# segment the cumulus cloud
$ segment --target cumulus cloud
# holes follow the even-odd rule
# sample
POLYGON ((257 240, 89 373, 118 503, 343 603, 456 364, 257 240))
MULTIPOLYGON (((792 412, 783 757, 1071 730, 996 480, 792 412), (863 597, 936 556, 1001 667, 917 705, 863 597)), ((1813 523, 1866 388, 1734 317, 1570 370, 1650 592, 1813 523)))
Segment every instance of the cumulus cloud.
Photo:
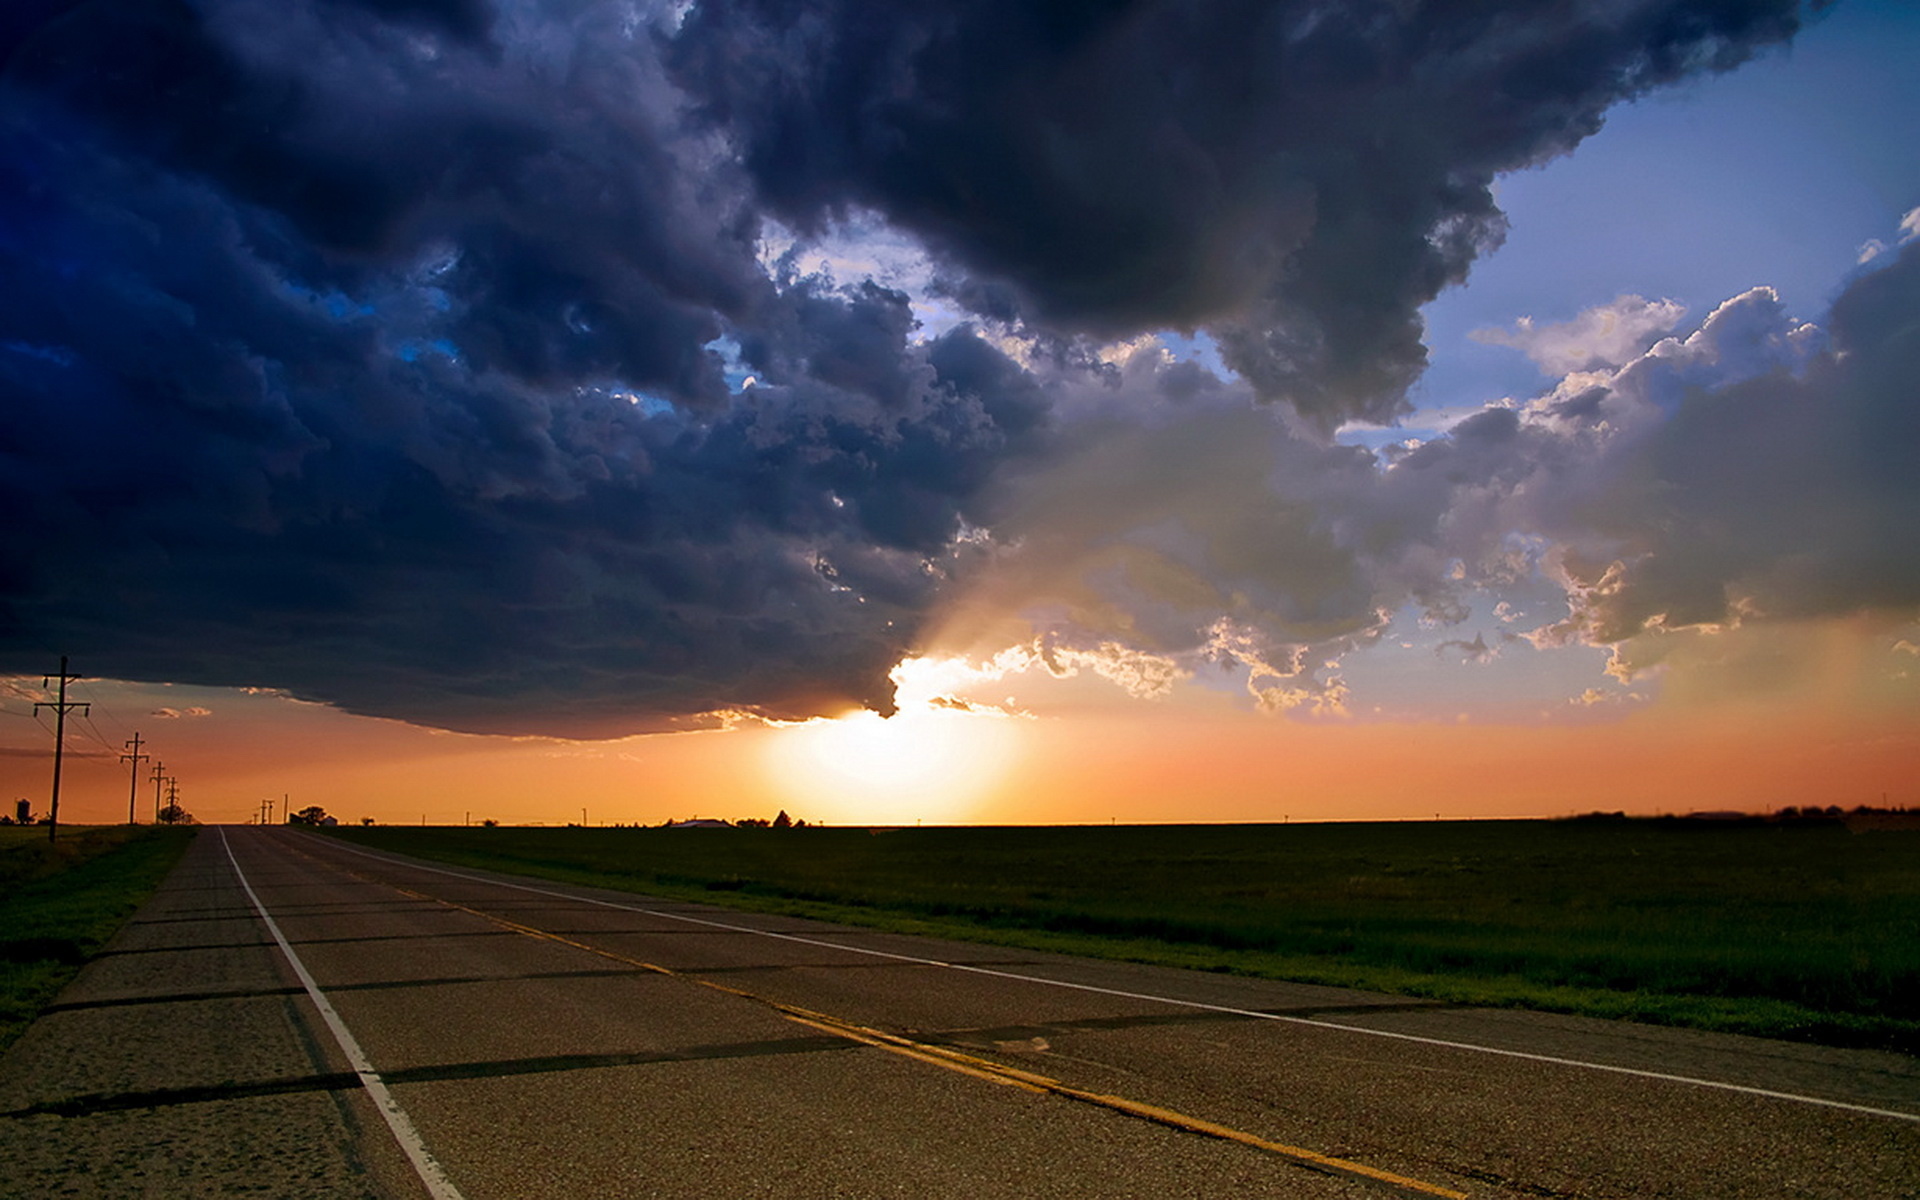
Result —
POLYGON ((1636 295, 1623 295, 1608 305, 1589 308, 1567 323, 1536 324, 1531 317, 1520 317, 1511 329, 1492 328, 1476 330, 1470 335, 1476 341, 1518 349, 1549 375, 1560 377, 1574 372, 1617 367, 1637 356, 1656 338, 1675 328, 1685 314, 1685 306, 1673 300, 1650 301, 1636 295))
POLYGON ((1912 550, 1911 514, 1920 510, 1920 484, 1903 464, 1920 444, 1920 415, 1912 400, 1920 347, 1911 333, 1920 307, 1920 245, 1904 249, 1884 269, 1859 279, 1836 301, 1825 332, 1831 346, 1807 358, 1802 369, 1751 370, 1753 345, 1790 346, 1801 326, 1782 320, 1758 340, 1742 322, 1734 349, 1717 356, 1730 381, 1686 393, 1669 419, 1610 451, 1595 477, 1568 497, 1573 506, 1557 516, 1578 601, 1574 618, 1597 640, 1616 643, 1648 630, 1725 625, 1753 619, 1807 618, 1920 605, 1920 558, 1912 550), (1575 515, 1587 518, 1582 529, 1567 523, 1575 515))
MULTIPOLYGON (((1920 237, 1920 206, 1906 212, 1899 223, 1898 231, 1892 246, 1902 246, 1920 237)), ((1891 248, 1886 241, 1876 238, 1867 240, 1859 249, 1857 263, 1861 265, 1867 264, 1891 248)))
POLYGON ((212 709, 200 706, 193 706, 182 709, 169 706, 165 706, 151 711, 149 715, 154 718, 170 720, 181 719, 194 719, 206 717, 212 715, 212 709))
POLYGON ((1524 534, 1533 572, 1556 583, 1566 596, 1566 616, 1519 635, 1543 650, 1582 642, 1613 649, 1609 672, 1624 682, 1677 662, 1706 663, 1690 646, 1706 638, 1768 654, 1766 638, 1729 638, 1733 631, 1871 614, 1900 623, 1920 611, 1920 561, 1908 524, 1920 505, 1920 486, 1902 466, 1920 446, 1912 381, 1920 365, 1912 332, 1920 310, 1920 243, 1902 247, 1853 280, 1818 326, 1790 316, 1770 288, 1757 288, 1725 302, 1694 330, 1662 339, 1622 366, 1575 371, 1518 411, 1494 410, 1394 462, 1385 491, 1425 489, 1422 510, 1440 515, 1445 548, 1462 563, 1464 583, 1496 586, 1513 571, 1491 567, 1496 553, 1524 534))
MULTIPOLYGON (((1054 661, 1152 692, 1221 651, 1220 621, 1246 632, 1234 654, 1261 704, 1339 708, 1342 685, 1324 663, 1375 636, 1403 599, 1457 621, 1460 589, 1500 569, 1516 509, 1574 549, 1628 563, 1617 610, 1581 609, 1582 636, 1610 637, 1652 617, 1666 547, 1570 526, 1577 504, 1515 499, 1543 461, 1581 461, 1602 412, 1657 412, 1660 431, 1571 475, 1596 498, 1633 469, 1657 474, 1689 452, 1720 463, 1759 437, 1739 420, 1691 416, 1698 382, 1750 361, 1755 422, 1793 422, 1776 365, 1797 353, 1830 391, 1892 353, 1876 299, 1835 314, 1836 352, 1800 341, 1740 343, 1727 328, 1625 365, 1539 413, 1486 412, 1381 471, 1370 455, 1321 436, 1346 418, 1391 418, 1424 360, 1417 310, 1500 237, 1493 177, 1573 148, 1616 102, 1698 71, 1728 69, 1797 27, 1793 0, 1638 0, 1576 12, 1534 4, 914 5, 581 5, 540 0, 286 0, 267 16, 239 0, 97 0, 25 7, 0 23, 0 506, 0 667, 28 671, 57 643, 104 676, 259 688, 452 729, 597 735, 671 726, 728 712, 782 719, 891 703, 893 666, 983 605, 1017 613, 1054 661), (1210 330, 1239 381, 1166 357, 1142 338, 1160 329, 1210 330)), ((1710 509, 1736 503, 1724 469, 1675 493, 1710 509)))

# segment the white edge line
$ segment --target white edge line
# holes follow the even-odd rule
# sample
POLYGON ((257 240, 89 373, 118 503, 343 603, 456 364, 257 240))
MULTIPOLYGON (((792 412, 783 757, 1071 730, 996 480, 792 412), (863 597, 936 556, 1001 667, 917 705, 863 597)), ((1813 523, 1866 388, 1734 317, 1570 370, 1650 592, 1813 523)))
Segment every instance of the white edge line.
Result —
POLYGON ((392 1095, 363 1050, 334 1009, 255 892, 238 863, 223 827, 219 832, 227 856, 238 881, 287 960, 414 1169, 435 1200, 464 1200, 427 1148, 411 1120, 392 1095))
POLYGON ((1509 1058, 1676 1083, 1919 1123, 1920 1114, 1720 1081, 1364 1027, 1311 1018, 1291 1016, 1072 982, 831 942, 541 888, 425 865, 417 859, 369 851, 332 838, 328 844, 380 861, 478 883, 735 932, 903 962, 1121 998, 1126 998, 1279 1023, 1293 1024, 1509 1058))

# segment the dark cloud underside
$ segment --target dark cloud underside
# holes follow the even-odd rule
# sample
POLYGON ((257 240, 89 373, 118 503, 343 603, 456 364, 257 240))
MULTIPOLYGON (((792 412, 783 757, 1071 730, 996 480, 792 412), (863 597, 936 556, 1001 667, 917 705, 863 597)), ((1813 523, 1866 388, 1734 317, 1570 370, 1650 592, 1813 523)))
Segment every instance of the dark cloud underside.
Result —
MULTIPOLYGON (((1494 175, 1569 149, 1619 100, 1698 71, 1726 69, 1796 28, 1788 0, 1655 0, 1610 4, 698 4, 684 15, 559 0, 32 0, 0 13, 0 553, 0 667, 37 674, 53 646, 93 675, 282 687, 355 710, 461 729, 609 734, 736 708, 789 717, 890 700, 886 674, 980 560, 975 529, 1023 519, 1019 498, 1115 427, 1076 424, 1103 397, 1145 397, 1163 417, 1195 402, 1226 432, 1241 394, 1183 367, 1135 388, 1085 355, 1025 368, 967 326, 921 341, 907 296, 877 285, 792 277, 759 259, 770 218, 807 236, 846 218, 879 219, 924 241, 949 297, 1054 345, 1170 327, 1210 329, 1254 390, 1320 425, 1393 414, 1423 361, 1416 310, 1500 237, 1494 175)), ((1368 510, 1351 456, 1287 441, 1301 477, 1287 497, 1257 503, 1339 583, 1293 581, 1255 522, 1232 525, 1228 560, 1275 620, 1327 630, 1362 625, 1395 556, 1314 516, 1326 462, 1349 508, 1368 510)), ((1376 543, 1440 528, 1431 513, 1365 524, 1376 543)))
POLYGON ((1390 417, 1425 360, 1417 311, 1503 234, 1489 188, 1495 175, 1566 151, 1598 128, 1608 106, 1700 69, 1726 69, 1797 28, 1795 0, 1749 3, 1320 3, 1220 2, 914 4, 877 17, 861 0, 793 5, 766 0, 725 0, 697 5, 672 49, 677 78, 740 143, 759 198, 784 219, 806 229, 864 205, 921 234, 965 272, 956 294, 987 311, 1018 311, 1039 322, 1116 336, 1152 327, 1216 328, 1232 364, 1260 389, 1331 425, 1348 416, 1390 417))

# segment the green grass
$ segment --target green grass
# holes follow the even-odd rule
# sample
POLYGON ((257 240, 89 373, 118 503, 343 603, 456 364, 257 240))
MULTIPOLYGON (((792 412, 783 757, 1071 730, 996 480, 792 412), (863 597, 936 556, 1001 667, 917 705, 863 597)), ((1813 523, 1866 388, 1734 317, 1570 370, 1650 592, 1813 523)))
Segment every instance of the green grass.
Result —
POLYGON ((1759 826, 1622 820, 1618 822, 1489 822, 1101 828, 1004 828, 759 830, 354 828, 339 835, 421 857, 548 878, 1004 944, 1378 990, 1466 1003, 1511 1005, 1920 1053, 1920 831, 1850 833, 1838 824, 1759 826))
POLYGON ((12 1042, 90 956, 100 948, 153 891, 183 853, 193 834, 187 828, 63 827, 59 841, 49 844, 45 827, 0 827, 0 1050, 12 1042))

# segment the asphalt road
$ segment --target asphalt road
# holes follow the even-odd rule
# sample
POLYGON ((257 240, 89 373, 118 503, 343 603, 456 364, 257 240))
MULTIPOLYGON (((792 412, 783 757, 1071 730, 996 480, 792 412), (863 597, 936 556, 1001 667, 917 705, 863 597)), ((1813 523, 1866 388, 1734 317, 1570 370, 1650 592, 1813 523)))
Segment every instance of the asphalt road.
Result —
POLYGON ((0 1196, 501 1197, 1382 1197, 1920 1197, 1920 1063, 1910 1058, 1544 1015, 1456 1008, 1391 997, 933 941, 433 866, 291 830, 207 829, 165 887, 0 1063, 0 1196))

